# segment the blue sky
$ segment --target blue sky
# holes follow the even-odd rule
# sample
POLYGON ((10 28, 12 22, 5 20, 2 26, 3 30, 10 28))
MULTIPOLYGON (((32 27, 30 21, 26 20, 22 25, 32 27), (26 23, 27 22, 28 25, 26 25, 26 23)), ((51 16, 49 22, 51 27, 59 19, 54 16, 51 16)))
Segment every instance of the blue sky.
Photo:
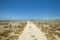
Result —
POLYGON ((17 20, 24 19, 33 19, 31 18, 39 19, 39 18, 43 19, 45 17, 49 18, 56 17, 60 17, 60 0, 0 0, 0 19, 4 19, 2 18, 7 19, 19 19, 17 20))

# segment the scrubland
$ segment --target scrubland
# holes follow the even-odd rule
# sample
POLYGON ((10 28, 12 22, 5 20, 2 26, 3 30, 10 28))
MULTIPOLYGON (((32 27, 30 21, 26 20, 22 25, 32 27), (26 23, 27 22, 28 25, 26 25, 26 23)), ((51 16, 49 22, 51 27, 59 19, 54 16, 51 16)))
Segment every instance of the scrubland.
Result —
MULTIPOLYGON (((25 21, 0 21, 0 40, 17 40, 19 36, 23 31, 27 24, 27 22, 25 21)), ((41 28, 41 30, 44 34, 44 35, 47 39, 48 40, 60 40, 60 20, 45 20, 47 21, 43 20, 44 21, 37 20, 39 21, 35 20, 31 20, 31 22, 35 24, 38 28, 40 30, 41 28)), ((39 35, 39 34, 38 33, 38 35, 39 35)))
POLYGON ((40 29, 41 29, 42 32, 46 34, 44 36, 48 37, 47 38, 47 40, 60 40, 60 21, 58 20, 52 20, 42 21, 38 21, 32 20, 33 23, 40 29))
POLYGON ((0 40, 17 40, 17 39, 21 33, 22 33, 24 28, 26 25, 27 24, 26 21, 0 21, 0 40))

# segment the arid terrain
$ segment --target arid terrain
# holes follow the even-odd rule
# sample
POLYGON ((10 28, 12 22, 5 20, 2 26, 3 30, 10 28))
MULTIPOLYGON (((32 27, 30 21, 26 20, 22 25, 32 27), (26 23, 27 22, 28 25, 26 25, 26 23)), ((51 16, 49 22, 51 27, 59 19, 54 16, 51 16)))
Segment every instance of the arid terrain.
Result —
POLYGON ((52 20, 48 21, 49 20, 44 21, 40 21, 38 20, 37 22, 37 20, 23 21, 13 21, 15 20, 11 21, 5 21, 7 20, 3 21, 0 21, 0 40, 60 40, 60 21, 58 20, 59 21, 55 20, 57 21, 52 20))
POLYGON ((60 21, 58 20, 59 21, 55 20, 43 21, 33 21, 35 20, 31 21, 40 29, 41 29, 42 32, 46 34, 45 35, 47 39, 48 40, 60 40, 60 21))
POLYGON ((26 21, 0 21, 0 40, 17 40, 19 35, 21 34, 23 30, 27 23, 26 21))

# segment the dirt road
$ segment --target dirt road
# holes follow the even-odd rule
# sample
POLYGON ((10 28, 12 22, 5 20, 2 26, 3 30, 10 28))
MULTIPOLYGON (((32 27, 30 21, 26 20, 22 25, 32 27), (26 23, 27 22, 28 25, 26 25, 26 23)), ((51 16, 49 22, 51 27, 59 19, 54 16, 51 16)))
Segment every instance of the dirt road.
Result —
POLYGON ((33 22, 27 21, 27 24, 24 30, 21 35, 20 34, 18 40, 47 40, 47 38, 45 37, 43 32, 37 28, 37 26, 32 23, 33 22))

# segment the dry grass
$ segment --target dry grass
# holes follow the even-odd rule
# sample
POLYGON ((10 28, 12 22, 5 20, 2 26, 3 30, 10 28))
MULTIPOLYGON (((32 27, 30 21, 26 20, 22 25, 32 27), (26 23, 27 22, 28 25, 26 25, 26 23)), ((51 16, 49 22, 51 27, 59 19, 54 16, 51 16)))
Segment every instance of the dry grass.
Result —
POLYGON ((58 36, 60 39, 60 21, 31 21, 40 29, 41 29, 42 32, 46 34, 45 35, 47 38, 47 40, 57 40, 56 36, 58 36))
POLYGON ((0 21, 0 40, 17 40, 17 39, 19 36, 23 31, 23 30, 27 23, 26 21, 0 21))

